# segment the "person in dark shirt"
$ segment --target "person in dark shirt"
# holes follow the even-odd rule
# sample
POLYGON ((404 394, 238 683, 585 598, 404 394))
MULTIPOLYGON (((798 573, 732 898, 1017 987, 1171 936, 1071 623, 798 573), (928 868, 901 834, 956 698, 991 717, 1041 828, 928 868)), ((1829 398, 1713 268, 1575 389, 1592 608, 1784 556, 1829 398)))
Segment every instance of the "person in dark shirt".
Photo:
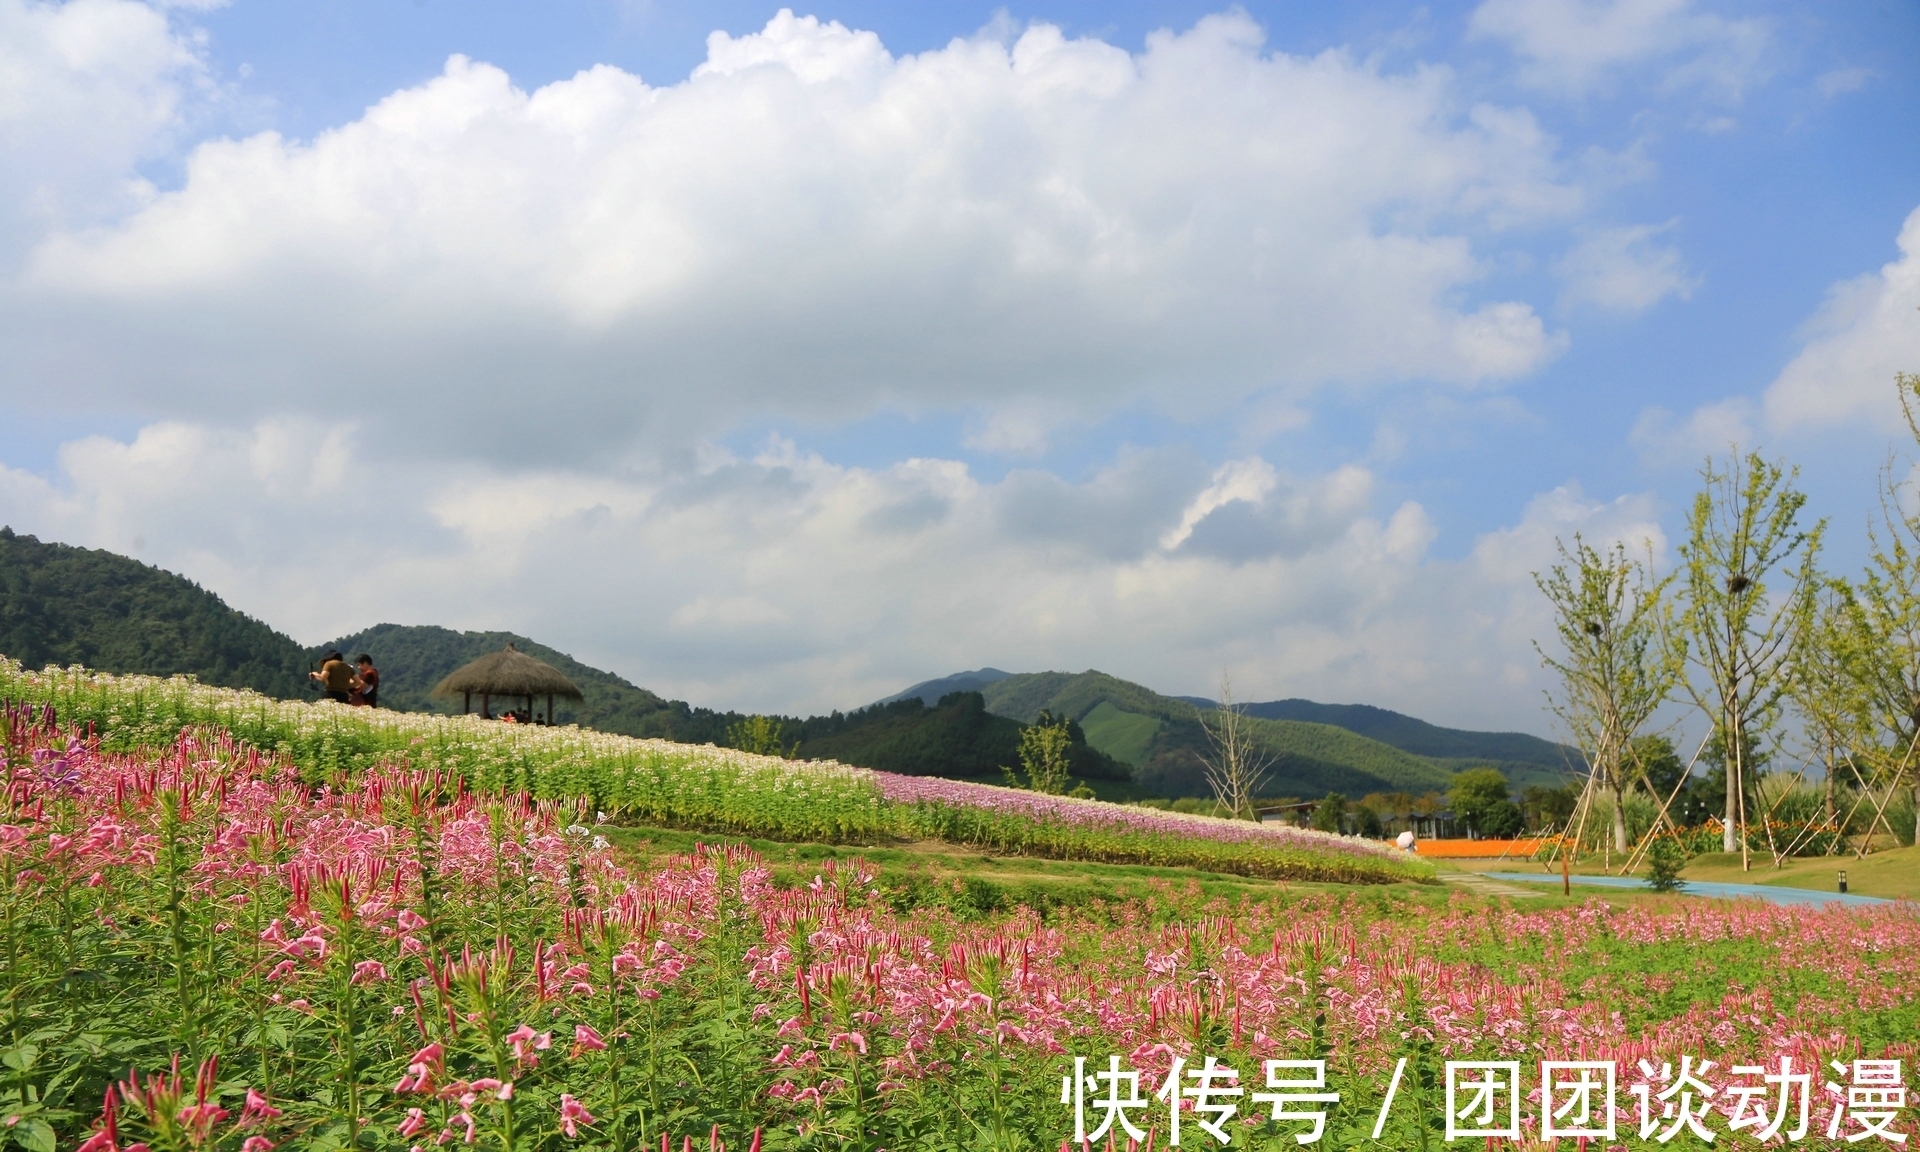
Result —
POLYGON ((310 678, 318 682, 325 696, 329 699, 342 703, 348 703, 353 689, 354 674, 352 668, 346 664, 340 651, 334 650, 327 653, 319 670, 310 673, 310 678))
POLYGON ((354 688, 348 702, 355 706, 378 707, 377 701, 380 675, 370 655, 364 653, 357 656, 357 671, 353 682, 354 688))

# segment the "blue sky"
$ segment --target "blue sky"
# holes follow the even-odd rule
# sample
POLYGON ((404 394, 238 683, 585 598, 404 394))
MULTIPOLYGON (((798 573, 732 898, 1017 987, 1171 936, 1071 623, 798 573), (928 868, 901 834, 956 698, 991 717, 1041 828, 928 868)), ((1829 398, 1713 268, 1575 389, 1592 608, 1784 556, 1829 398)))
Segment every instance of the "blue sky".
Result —
POLYGON ((841 708, 961 667, 1104 669, 1171 692, 1204 693, 1230 671, 1242 695, 1381 703, 1446 723, 1547 730, 1531 639, 1546 629, 1529 577, 1570 532, 1648 542, 1667 560, 1702 456, 1737 441, 1800 464, 1817 513, 1833 517, 1832 566, 1857 566, 1879 467, 1902 441, 1891 375, 1920 363, 1920 11, 1907 4, 1720 4, 1697 0, 1489 0, 1476 4, 819 5, 374 2, 149 6, 132 0, 0 1, 0 67, 15 78, 0 117, 0 519, 44 537, 115 549, 186 574, 309 643, 383 620, 522 630, 664 692, 723 707, 841 708))

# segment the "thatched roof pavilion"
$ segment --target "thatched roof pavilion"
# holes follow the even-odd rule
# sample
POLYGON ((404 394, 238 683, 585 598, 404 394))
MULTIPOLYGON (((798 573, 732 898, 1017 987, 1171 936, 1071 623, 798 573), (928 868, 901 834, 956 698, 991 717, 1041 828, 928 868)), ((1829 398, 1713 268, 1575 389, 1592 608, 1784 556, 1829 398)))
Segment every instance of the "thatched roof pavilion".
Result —
POLYGON ((433 696, 450 697, 457 694, 463 697, 463 714, 470 711, 473 696, 480 695, 483 717, 490 717, 490 699, 495 696, 524 699, 526 710, 531 717, 535 698, 546 698, 545 722, 553 723, 555 698, 583 699, 583 694, 573 682, 551 665, 519 651, 509 642, 503 650, 483 656, 458 669, 440 682, 433 690, 433 696))

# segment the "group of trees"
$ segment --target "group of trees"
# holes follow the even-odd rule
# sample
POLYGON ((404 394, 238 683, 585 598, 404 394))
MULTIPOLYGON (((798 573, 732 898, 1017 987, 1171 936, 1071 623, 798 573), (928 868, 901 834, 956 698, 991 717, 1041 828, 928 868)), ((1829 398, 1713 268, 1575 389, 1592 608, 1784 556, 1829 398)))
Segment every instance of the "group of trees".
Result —
MULTIPOLYGON (((1557 681, 1549 703, 1590 763, 1590 782, 1570 820, 1609 819, 1612 849, 1629 854, 1628 798, 1636 793, 1657 807, 1651 831, 1705 821, 1706 788, 1715 790, 1724 852, 1740 851, 1746 862, 1756 839, 1779 860, 1815 840, 1811 830, 1777 830, 1774 817, 1788 789, 1760 787, 1766 768, 1782 769, 1800 751, 1796 788, 1811 772, 1824 777, 1824 829, 1853 829, 1866 810, 1865 832, 1894 832, 1886 813, 1914 783, 1916 743, 1920 735, 1920 496, 1910 475, 1886 465, 1866 569, 1852 579, 1820 569, 1825 520, 1808 523, 1795 469, 1737 451, 1704 467, 1675 571, 1657 575, 1650 550, 1639 556, 1620 543, 1597 549, 1579 536, 1559 544, 1559 562, 1534 579, 1553 607, 1557 644, 1538 648, 1557 681), (1711 769, 1699 779, 1649 727, 1665 704, 1689 700, 1709 723, 1695 759, 1711 769)), ((1902 374, 1897 381, 1909 427, 1920 441, 1920 377, 1902 374)))

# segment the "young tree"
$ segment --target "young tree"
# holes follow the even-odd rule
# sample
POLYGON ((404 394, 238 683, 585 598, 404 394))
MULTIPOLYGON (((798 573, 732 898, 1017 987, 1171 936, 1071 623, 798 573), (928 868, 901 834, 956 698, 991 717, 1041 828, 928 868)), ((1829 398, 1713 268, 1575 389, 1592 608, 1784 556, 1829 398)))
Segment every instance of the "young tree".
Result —
MULTIPOLYGON (((1851 750, 1860 743, 1868 712, 1861 689, 1864 669, 1859 667, 1863 644, 1873 630, 1871 616, 1861 612, 1854 590, 1844 579, 1827 580, 1816 594, 1807 622, 1807 633, 1788 668, 1788 695, 1799 717, 1802 736, 1811 744, 1810 754, 1821 762, 1825 776, 1823 806, 1827 824, 1838 827, 1836 787, 1843 763, 1851 763, 1851 750)), ((1869 641, 1863 648, 1877 649, 1880 645, 1869 641)))
POLYGON ((1028 787, 1035 792, 1059 794, 1065 791, 1069 770, 1070 732, 1066 720, 1055 721, 1049 712, 1043 711, 1035 724, 1022 730, 1019 756, 1027 776, 1028 787))
POLYGON ((1700 678, 1684 681, 1698 706, 1707 714, 1725 750, 1727 775, 1724 802, 1723 851, 1741 850, 1743 869, 1751 866, 1746 839, 1747 797, 1760 748, 1776 728, 1789 680, 1785 673, 1804 637, 1819 580, 1816 563, 1825 521, 1804 529, 1799 522, 1806 498, 1792 486, 1798 470, 1788 471, 1752 452, 1744 457, 1734 453, 1723 471, 1710 459, 1702 470, 1703 483, 1688 516, 1688 538, 1680 549, 1683 561, 1681 632, 1700 678), (1775 578, 1778 595, 1769 596, 1769 578, 1775 578))
MULTIPOLYGON (((1849 749, 1867 784, 1882 791, 1867 832, 1870 838, 1882 817, 1887 799, 1916 769, 1920 740, 1920 509, 1920 485, 1897 471, 1894 460, 1882 470, 1880 523, 1870 530, 1871 550, 1865 573, 1847 598, 1834 641, 1855 693, 1850 717, 1855 722, 1849 749)), ((1904 414, 1915 439, 1920 442, 1920 375, 1901 373, 1895 377, 1904 414)), ((1915 784, 1916 832, 1920 834, 1920 785, 1915 784)))
POLYGON ((1561 719, 1585 754, 1598 781, 1612 796, 1614 850, 1623 854, 1629 850, 1623 803, 1634 772, 1633 742, 1679 680, 1682 656, 1679 646, 1662 643, 1665 619, 1664 592, 1672 577, 1655 580, 1648 565, 1630 558, 1624 546, 1617 543, 1602 552, 1575 535, 1572 549, 1556 541, 1560 560, 1544 576, 1535 572, 1535 583, 1552 604, 1562 656, 1551 655, 1536 642, 1543 663, 1559 675, 1559 691, 1548 693, 1550 709, 1561 719))
POLYGON ((798 740, 790 746, 783 745, 784 722, 775 717, 755 714, 729 726, 726 736, 728 746, 751 753, 791 759, 797 754, 798 740))
POLYGON ((1255 819, 1253 801, 1266 780, 1273 756, 1257 743, 1245 716, 1235 704, 1230 676, 1223 672, 1220 684, 1220 700, 1217 710, 1201 713, 1200 720, 1209 741, 1210 751, 1202 756, 1206 781, 1217 802, 1238 818, 1255 819))

